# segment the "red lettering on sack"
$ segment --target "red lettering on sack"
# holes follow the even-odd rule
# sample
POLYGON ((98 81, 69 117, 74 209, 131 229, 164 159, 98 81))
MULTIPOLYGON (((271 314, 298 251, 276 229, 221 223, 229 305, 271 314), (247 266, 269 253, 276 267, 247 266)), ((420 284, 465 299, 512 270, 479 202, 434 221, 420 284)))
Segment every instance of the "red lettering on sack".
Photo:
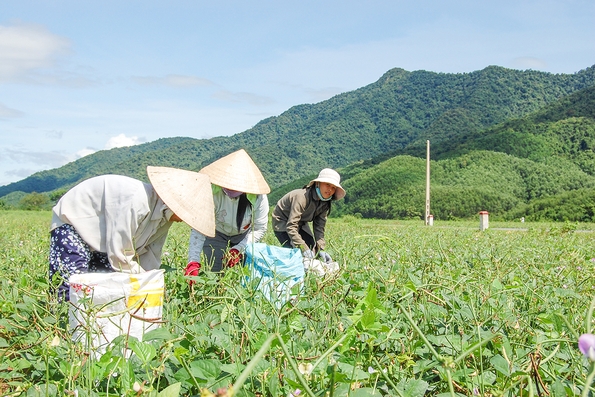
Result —
POLYGON ((76 283, 71 283, 70 285, 72 289, 76 292, 82 292, 86 295, 90 294, 93 290, 93 288, 89 286, 76 283))

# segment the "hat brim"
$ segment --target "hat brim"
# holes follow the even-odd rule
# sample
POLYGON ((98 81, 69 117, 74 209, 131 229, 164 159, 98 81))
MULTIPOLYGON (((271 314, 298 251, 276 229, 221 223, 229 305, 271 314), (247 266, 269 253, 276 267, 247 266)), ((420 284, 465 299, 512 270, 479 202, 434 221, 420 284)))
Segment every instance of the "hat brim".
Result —
POLYGON ((161 167, 147 166, 147 172, 150 182, 159 196, 163 201, 178 217, 192 228, 209 237, 215 237, 215 227, 214 204, 210 180, 208 176, 200 173, 179 169, 167 167, 161 167))

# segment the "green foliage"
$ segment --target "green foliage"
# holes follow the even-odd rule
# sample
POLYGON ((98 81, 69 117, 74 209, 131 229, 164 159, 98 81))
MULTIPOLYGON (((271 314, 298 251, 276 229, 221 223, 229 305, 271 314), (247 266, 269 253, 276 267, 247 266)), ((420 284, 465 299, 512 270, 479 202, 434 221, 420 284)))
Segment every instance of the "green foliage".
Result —
MULTIPOLYGON (((595 120, 593 116, 595 105, 595 85, 570 95, 538 111, 519 119, 510 120, 486 130, 465 132, 432 144, 432 158, 445 167, 449 181, 440 180, 441 168, 433 166, 432 185, 432 211, 438 219, 453 219, 469 217, 482 208, 507 219, 523 216, 544 220, 590 219, 589 200, 580 205, 567 197, 585 197, 581 194, 573 194, 574 190, 592 187, 595 174, 595 120), (467 166, 470 159, 485 151, 505 153, 510 156, 497 156, 480 164, 467 166)), ((425 157, 425 142, 412 145, 400 153, 409 153, 419 157, 425 157)), ((422 208, 423 199, 420 184, 416 208, 422 208)))
MULTIPOLYGON (((196 170, 232 151, 245 147, 259 166, 272 189, 269 199, 272 205, 287 191, 303 186, 323 168, 332 167, 340 170, 348 192, 346 199, 333 207, 332 216, 351 214, 368 218, 398 219, 423 218, 425 210, 425 164, 408 156, 425 158, 425 141, 432 140, 432 182, 431 211, 437 220, 469 218, 482 209, 505 219, 519 215, 533 216, 532 201, 541 200, 535 205, 552 207, 538 209, 541 219, 565 219, 577 208, 567 200, 555 198, 574 190, 592 187, 595 172, 595 66, 572 75, 510 70, 499 67, 489 67, 480 71, 463 74, 447 74, 422 71, 408 72, 401 69, 390 70, 376 82, 355 91, 342 94, 317 104, 295 106, 279 116, 265 119, 252 128, 231 137, 220 137, 204 140, 181 138, 163 139, 143 145, 98 152, 57 169, 36 174, 22 181, 0 188, 0 195, 13 191, 3 198, 8 205, 17 206, 19 202, 8 198, 18 190, 24 192, 49 192, 51 201, 55 202, 69 187, 83 179, 103 173, 125 174, 146 181, 146 165, 170 166, 196 170), (569 208, 556 207, 555 202, 569 208)), ((583 208, 577 219, 590 218, 588 210, 583 208)))
POLYGON ((54 203, 55 203, 69 190, 67 189, 57 189, 59 190, 52 191, 49 195, 49 199, 54 203))
POLYGON ((344 186, 348 193, 345 198, 337 203, 337 211, 342 214, 353 213, 359 214, 365 218, 413 218, 422 216, 422 211, 424 207, 419 205, 419 196, 423 197, 423 187, 425 187, 425 164, 421 159, 405 156, 400 156, 389 160, 367 170, 362 171, 353 177, 345 181, 344 186))
POLYGON ((465 219, 477 216, 478 212, 488 209, 496 216, 500 215, 516 207, 519 203, 519 199, 507 193, 496 190, 492 186, 484 187, 448 186, 439 186, 432 190, 431 211, 435 219, 442 220, 448 220, 465 219))
MULTIPOLYGON (((466 132, 450 137, 437 145, 433 145, 433 158, 455 157, 473 150, 486 150, 503 152, 517 157, 531 159, 537 161, 543 161, 554 155, 564 157, 579 165, 586 172, 593 174, 593 154, 595 150, 595 118, 592 110, 595 106, 595 85, 567 96, 545 107, 522 118, 512 119, 487 129, 466 132)), ((409 148, 405 153, 414 153, 419 156, 424 155, 422 143, 417 143, 409 148)))
POLYGON ((20 201, 19 208, 25 210, 43 210, 48 209, 47 207, 51 204, 50 200, 48 196, 44 194, 34 192, 24 196, 20 201))
MULTIPOLYGON (((300 299, 279 309, 245 284, 245 270, 238 266, 221 275, 202 272, 191 288, 182 274, 187 258, 188 228, 176 223, 167 239, 162 267, 166 270, 166 289, 162 327, 146 334, 142 341, 119 339, 100 358, 88 353, 82 345, 71 341, 67 320, 69 307, 47 294, 47 261, 49 212, 3 211, 0 215, 0 229, 11 231, 0 235, 0 389, 3 395, 105 395, 161 397, 227 395, 272 397, 289 395, 299 389, 304 396, 374 396, 539 395, 534 380, 537 374, 552 395, 580 395, 590 366, 577 347, 578 336, 593 329, 589 322, 593 292, 593 225, 524 223, 525 230, 509 228, 515 224, 491 223, 508 229, 491 228, 483 232, 465 222, 445 222, 439 227, 425 227, 422 222, 360 220, 353 216, 330 221, 328 227, 329 252, 341 263, 340 273, 329 277, 307 275, 300 299), (123 355, 125 345, 131 350, 128 358, 123 355)), ((270 231, 264 239, 275 240, 270 231)))
MULTIPOLYGON (((578 166, 563 158, 552 157, 543 162, 536 162, 500 153, 484 151, 475 151, 458 157, 431 162, 431 212, 437 220, 462 219, 475 217, 479 211, 486 210, 495 216, 510 219, 530 215, 527 203, 547 197, 556 197, 575 190, 595 187, 595 177, 584 173, 578 166)), ((426 163, 423 159, 407 156, 399 156, 366 169, 357 166, 357 173, 344 182, 348 195, 337 205, 339 214, 360 214, 365 218, 398 219, 416 218, 423 219, 425 208, 426 163)), ((566 215, 560 215, 572 211, 570 201, 540 201, 542 205, 551 207, 539 220, 565 220, 566 215)), ((576 220, 584 220, 590 216, 587 203, 576 216, 576 220)))
MULTIPOLYGON (((564 97, 595 84, 595 66, 573 74, 552 74, 535 71, 520 71, 491 66, 482 70, 469 73, 450 74, 422 71, 408 72, 401 69, 390 69, 376 82, 351 92, 347 92, 316 104, 295 106, 278 116, 265 119, 250 129, 230 137, 219 137, 210 139, 170 138, 131 147, 98 152, 57 169, 41 172, 23 180, 0 188, 0 197, 17 190, 29 193, 33 191, 44 192, 68 188, 84 179, 106 173, 122 174, 146 180, 146 165, 170 166, 195 170, 239 148, 245 148, 261 169, 272 188, 276 189, 327 167, 340 168, 359 161, 372 159, 405 148, 413 142, 425 142, 429 137, 434 141, 448 141, 463 134, 474 134, 498 123, 530 114, 564 97)), ((578 117, 588 110, 588 106, 573 106, 584 99, 577 97, 572 103, 574 117, 578 117)), ((547 117, 557 113, 551 110, 547 117)))
POLYGON ((582 188, 575 190, 565 192, 558 195, 540 198, 522 206, 507 217, 510 218, 525 216, 526 219, 536 221, 550 220, 563 222, 567 221, 574 222, 595 222, 595 189, 591 188, 582 188))
POLYGON ((18 192, 13 192, 3 197, 2 199, 6 204, 9 208, 16 209, 19 205, 22 198, 27 194, 21 191, 16 191, 18 192))

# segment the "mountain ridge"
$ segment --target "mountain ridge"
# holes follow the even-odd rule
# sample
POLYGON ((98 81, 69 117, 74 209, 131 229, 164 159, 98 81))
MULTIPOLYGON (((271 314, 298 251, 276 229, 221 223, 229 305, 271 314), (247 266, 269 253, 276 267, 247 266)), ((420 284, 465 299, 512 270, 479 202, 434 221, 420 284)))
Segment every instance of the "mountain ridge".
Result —
MULTIPOLYGON (((303 104, 292 107, 278 116, 263 119, 252 128, 228 137, 205 139, 183 138, 164 138, 141 145, 99 152, 53 170, 43 171, 21 181, 0 187, 0 197, 12 192, 49 192, 67 188, 83 179, 104 173, 118 173, 146 180, 145 170, 147 165, 169 166, 197 170, 218 158, 240 148, 246 149, 258 165, 274 190, 312 176, 324 167, 344 168, 348 179, 363 164, 374 165, 396 155, 422 156, 425 140, 432 139, 433 156, 456 157, 476 150, 497 149, 497 145, 486 140, 489 136, 495 136, 491 129, 497 129, 502 137, 506 131, 510 137, 519 124, 544 125, 556 117, 560 120, 570 120, 568 112, 577 117, 592 110, 588 101, 595 83, 595 65, 573 74, 553 74, 528 70, 520 71, 490 65, 479 71, 453 74, 422 71, 409 72, 399 68, 390 69, 375 82, 356 90, 340 94, 316 104, 303 104), (586 89, 585 98, 571 96, 586 89), (470 140, 476 144, 461 144, 460 139, 470 140)), ((592 156, 583 158, 583 170, 595 169, 592 156)), ((544 134, 532 136, 537 146, 544 148, 544 134)), ((532 134, 522 130, 521 138, 526 139, 532 134)), ((583 149, 591 148, 591 141, 584 141, 583 149)), ((589 150, 578 150, 581 156, 589 150)))

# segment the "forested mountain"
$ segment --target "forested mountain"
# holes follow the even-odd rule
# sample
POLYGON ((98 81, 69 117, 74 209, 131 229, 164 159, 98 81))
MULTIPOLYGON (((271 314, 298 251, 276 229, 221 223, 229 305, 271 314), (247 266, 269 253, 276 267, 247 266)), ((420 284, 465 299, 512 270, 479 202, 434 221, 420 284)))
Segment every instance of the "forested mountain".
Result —
POLYGON ((260 167, 272 188, 271 203, 291 187, 300 186, 324 167, 340 168, 350 193, 345 201, 336 206, 336 213, 357 213, 369 217, 418 217, 424 209, 425 161, 414 156, 425 157, 425 140, 432 142, 433 179, 434 215, 441 219, 463 217, 482 209, 509 216, 517 211, 541 211, 529 203, 569 192, 594 188, 595 163, 592 152, 595 145, 594 121, 595 65, 574 74, 552 74, 534 71, 520 71, 491 66, 478 72, 453 74, 391 69, 375 83, 319 103, 296 106, 278 116, 263 120, 250 129, 232 136, 201 140, 189 138, 168 138, 137 146, 98 152, 57 169, 41 172, 23 180, 0 188, 0 197, 12 192, 47 192, 67 188, 88 177, 106 173, 118 173, 146 180, 146 165, 161 165, 197 170, 221 156, 244 147, 260 167), (563 174, 564 181, 549 177, 563 174))
MULTIPOLYGON (((541 161, 553 156, 561 156, 569 159, 590 175, 595 175, 595 85, 570 95, 522 118, 512 119, 485 130, 463 133, 435 145, 432 151, 432 158, 456 157, 473 150, 489 150, 507 153, 518 157, 541 161)), ((416 142, 404 150, 396 151, 389 155, 407 154, 425 156, 425 142, 416 142)))
POLYGON ((164 139, 141 145, 98 152, 57 169, 41 172, 23 180, 0 188, 0 197, 13 191, 42 192, 68 187, 83 179, 104 173, 119 173, 146 180, 145 169, 147 165, 175 166, 196 171, 215 159, 240 148, 245 148, 252 156, 273 188, 281 186, 296 179, 316 172, 323 167, 343 167, 359 160, 368 159, 402 148, 419 139, 438 141, 465 133, 473 133, 511 118, 517 118, 539 109, 567 95, 595 84, 595 66, 573 74, 555 74, 533 71, 520 71, 491 66, 479 71, 469 73, 451 74, 422 71, 409 72, 402 69, 391 69, 375 83, 316 104, 295 106, 278 116, 263 120, 250 129, 230 137, 220 137, 204 140, 178 138, 164 139))
MULTIPOLYGON (((437 219, 452 219, 468 217, 483 209, 499 217, 512 219, 523 216, 531 220, 595 221, 595 85, 577 92, 524 117, 510 120, 484 130, 461 134, 431 145, 431 202, 432 212, 437 219)), ((404 149, 344 168, 343 174, 346 178, 345 186, 350 193, 338 207, 338 212, 346 214, 360 214, 365 217, 388 218, 423 217, 425 198, 425 169, 426 143, 417 142, 404 149)))
MULTIPOLYGON (((479 211, 486 210, 497 218, 513 219, 523 216, 530 220, 595 221, 595 176, 584 173, 579 167, 564 158, 554 157, 542 162, 538 162, 492 151, 472 151, 461 156, 431 162, 431 212, 436 219, 444 220, 474 217, 479 211), (552 204, 559 205, 563 200, 567 204, 567 208, 551 208, 552 204), (580 203, 575 197, 589 198, 580 203)), ((370 218, 423 218, 425 209, 426 159, 403 155, 394 157, 371 167, 349 167, 345 175, 352 175, 343 184, 348 193, 343 201, 336 203, 335 214, 352 214, 370 218)))

